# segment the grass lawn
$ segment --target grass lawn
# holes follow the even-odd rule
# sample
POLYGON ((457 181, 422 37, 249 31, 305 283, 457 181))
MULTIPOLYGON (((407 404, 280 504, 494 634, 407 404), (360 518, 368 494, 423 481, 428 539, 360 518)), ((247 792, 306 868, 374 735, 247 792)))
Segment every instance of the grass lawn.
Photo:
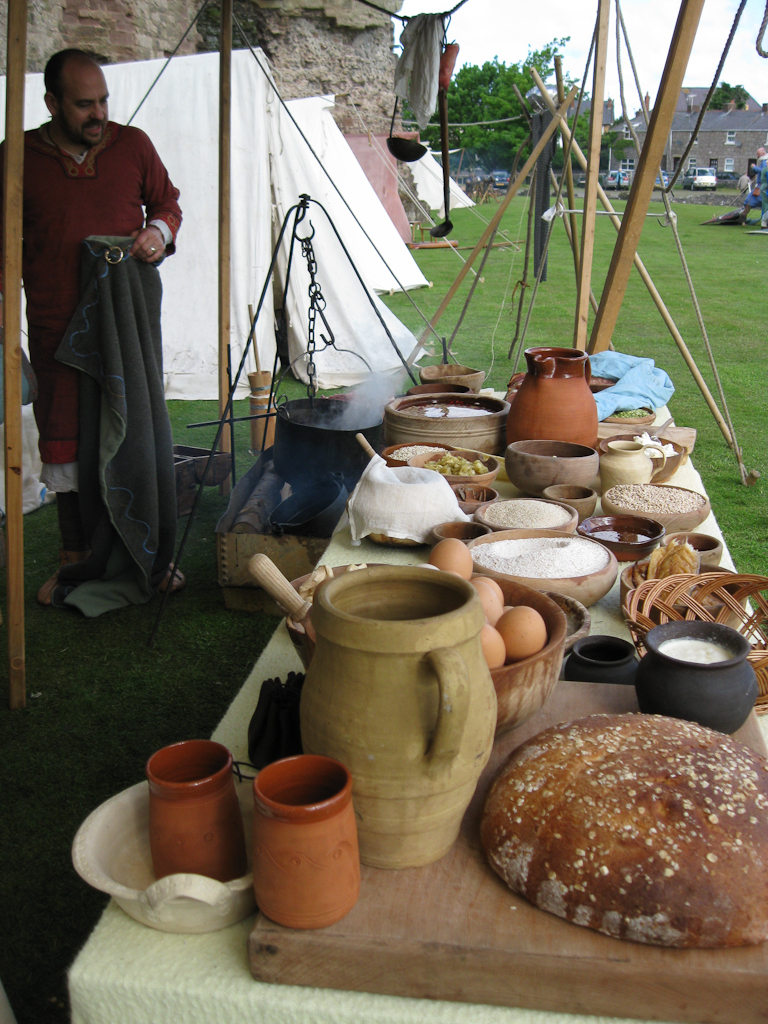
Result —
MULTIPOLYGON (((276 627, 277 618, 226 611, 216 580, 214 526, 227 505, 216 488, 207 488, 182 562, 190 586, 169 601, 154 649, 147 646, 160 601, 91 621, 36 605, 34 593, 54 568, 59 544, 55 508, 46 507, 25 517, 25 553, 27 708, 1 714, 3 825, 0 835, 0 975, 20 1024, 63 1024, 67 1019, 65 972, 95 923, 107 900, 78 879, 69 860, 72 838, 85 816, 105 799, 142 778, 145 761, 159 747, 179 739, 210 735, 276 627)), ((674 206, 747 468, 768 469, 765 423, 766 391, 763 282, 768 254, 765 237, 749 237, 743 228, 701 227, 714 207, 679 204, 674 206)), ((735 461, 641 281, 633 274, 613 341, 618 350, 651 357, 671 375, 678 390, 669 404, 678 424, 698 428, 694 457, 736 562, 741 571, 765 572, 767 519, 764 481, 749 489, 742 487, 735 461)), ((458 361, 488 370, 488 383, 503 390, 513 369, 506 355, 514 334, 517 284, 524 256, 494 249, 453 348, 458 361)), ((548 280, 540 288, 525 345, 571 345, 575 299, 573 266, 561 224, 556 223, 549 257, 548 280)), ((707 380, 714 386, 670 230, 652 218, 646 225, 639 251, 707 380)), ((417 304, 431 317, 461 266, 456 252, 420 251, 414 255, 434 288, 413 293, 417 304)), ((209 446, 214 430, 186 430, 188 423, 214 418, 213 404, 172 402, 170 408, 176 442, 209 446)), ((598 299, 616 235, 606 217, 597 218, 594 286, 598 299)), ((484 228, 471 209, 451 212, 459 243, 472 246, 484 228)), ((524 200, 514 199, 502 223, 512 239, 525 238, 524 200)), ((471 273, 437 329, 450 337, 472 279, 471 273)), ((413 330, 424 324, 405 297, 395 295, 385 300, 413 330)), ((238 431, 238 472, 249 467, 247 424, 238 431)), ((477 211, 488 221, 496 208, 487 204, 477 211)), ((303 395, 301 384, 289 383, 290 397, 303 395)), ((7 622, 4 585, 0 608, 7 622)), ((6 665, 4 629, 0 657, 6 665)))

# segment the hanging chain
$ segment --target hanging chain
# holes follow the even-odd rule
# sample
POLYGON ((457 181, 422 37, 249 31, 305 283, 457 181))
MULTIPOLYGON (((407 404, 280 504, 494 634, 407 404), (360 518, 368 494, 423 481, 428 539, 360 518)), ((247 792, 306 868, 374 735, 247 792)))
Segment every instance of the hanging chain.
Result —
POLYGON ((330 338, 326 338, 321 332, 320 337, 325 347, 334 346, 335 339, 324 313, 326 301, 322 293, 320 285, 316 278, 318 268, 312 243, 313 230, 312 235, 301 239, 302 253, 307 261, 307 269, 310 276, 310 283, 308 289, 309 300, 307 353, 308 361, 306 366, 308 381, 307 392, 310 399, 314 398, 318 390, 316 365, 314 361, 314 356, 316 349, 315 332, 316 322, 318 315, 330 338))

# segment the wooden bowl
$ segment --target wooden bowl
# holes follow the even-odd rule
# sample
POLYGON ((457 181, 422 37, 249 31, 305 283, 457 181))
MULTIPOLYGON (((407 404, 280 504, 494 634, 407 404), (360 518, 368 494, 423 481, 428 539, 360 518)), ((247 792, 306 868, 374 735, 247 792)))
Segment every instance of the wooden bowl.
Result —
POLYGON ((493 488, 483 485, 465 483, 451 485, 461 509, 465 514, 472 515, 481 505, 493 503, 499 499, 499 492, 493 488))
POLYGON ((723 552, 723 543, 716 538, 702 533, 684 531, 682 532, 668 533, 661 541, 662 546, 666 546, 674 540, 687 541, 700 555, 701 566, 709 569, 719 567, 723 552))
POLYGON ((468 386, 464 384, 453 384, 442 381, 437 382, 415 385, 407 389, 406 394, 409 396, 423 394, 464 394, 469 393, 473 390, 468 386))
MULTIPOLYGON (((478 460, 486 467, 486 473, 470 476, 443 475, 449 484, 469 484, 477 486, 490 485, 497 475, 502 464, 501 459, 495 456, 469 449, 453 448, 450 454, 462 457, 471 463, 478 460)), ((424 468, 427 462, 434 460, 435 456, 428 453, 415 456, 409 460, 408 465, 415 468, 424 468)))
POLYGON ((458 364, 440 364, 426 366, 420 369, 419 373, 420 379, 423 384, 438 382, 442 384, 458 384, 467 386, 471 391, 477 393, 483 385, 486 372, 458 364))
MULTIPOLYGON (((662 469, 656 470, 651 482, 656 483, 663 483, 669 480, 683 463, 686 456, 686 447, 667 438, 658 437, 660 445, 672 445, 675 449, 675 455, 668 457, 662 469)), ((614 441, 634 441, 637 431, 633 434, 618 434, 611 437, 598 440, 598 449, 601 454, 606 454, 608 450, 608 443, 614 441)), ((651 459, 655 464, 659 463, 660 459, 651 459)))
POLYGON ((467 542, 481 536, 485 536, 491 532, 490 528, 474 522, 466 522, 454 521, 436 525, 432 531, 432 539, 435 544, 445 539, 455 538, 467 542))
POLYGON ((562 502, 539 498, 517 498, 515 499, 504 499, 481 506, 475 511, 474 516, 475 521, 484 525, 497 532, 513 529, 526 529, 537 532, 548 529, 552 529, 565 533, 573 534, 576 530, 578 523, 578 514, 574 508, 562 502), (530 520, 526 523, 521 522, 504 524, 494 520, 493 515, 495 511, 509 511, 513 517, 517 508, 520 519, 524 519, 523 512, 529 509, 531 504, 545 506, 555 506, 570 516, 564 522, 546 527, 535 526, 530 520), (490 511, 491 518, 488 518, 487 511, 491 505, 496 507, 490 511))
POLYGON ((706 519, 711 510, 709 499, 695 491, 666 484, 633 485, 640 488, 641 499, 635 502, 634 507, 622 505, 616 497, 617 487, 611 488, 601 497, 602 513, 612 515, 633 515, 645 518, 651 518, 662 525, 667 533, 691 531, 706 519), (696 508, 690 511, 680 512, 667 512, 657 511, 653 505, 642 500, 642 495, 654 496, 655 492, 668 491, 680 492, 684 495, 693 495, 699 500, 696 508))
POLYGON ((597 475, 599 468, 599 454, 597 450, 587 446, 566 442, 547 440, 523 440, 508 444, 505 455, 505 467, 510 481, 523 493, 534 496, 540 496, 545 488, 557 484, 571 484, 589 487, 597 475))
POLYGON ((380 454, 384 458, 387 465, 392 468, 404 467, 408 464, 408 460, 404 460, 393 457, 401 448, 409 448, 419 445, 432 448, 438 451, 453 451, 453 446, 446 444, 427 442, 405 442, 403 443, 391 445, 383 448, 380 454))
MULTIPOLYGON (((613 554, 597 542, 587 538, 579 538, 588 544, 593 544, 608 556, 608 562, 601 568, 592 573, 580 576, 560 578, 544 577, 535 578, 514 576, 485 567, 476 561, 473 554, 473 572, 480 575, 487 575, 499 582, 507 581, 517 582, 541 592, 553 591, 578 600, 586 607, 590 607, 608 593, 613 585, 618 574, 618 562, 613 554)), ((534 537, 546 537, 573 540, 573 535, 561 531, 547 530, 536 531, 526 530, 508 530, 493 533, 469 542, 467 546, 473 551, 477 546, 512 539, 522 539, 534 537)))
POLYGON ((642 410, 642 414, 634 417, 625 417, 614 415, 605 418, 603 422, 610 423, 615 423, 633 425, 651 425, 654 421, 656 417, 655 410, 648 408, 642 410))
POLYGON ((617 381, 611 378, 592 376, 589 382, 589 388, 594 393, 598 393, 614 386, 617 381))
POLYGON ((490 670, 497 696, 498 708, 496 735, 504 734, 521 725, 541 708, 553 692, 560 674, 568 630, 566 615, 553 596, 528 587, 518 581, 498 579, 504 595, 505 604, 530 606, 541 614, 547 627, 547 643, 541 651, 523 660, 490 670))
POLYGON ((592 488, 566 484, 560 484, 544 488, 542 496, 548 499, 562 502, 576 509, 580 522, 592 515, 597 505, 598 495, 592 488))
POLYGON ((591 516, 577 527, 577 534, 596 540, 613 552, 618 560, 635 562, 648 556, 658 546, 665 534, 665 528, 653 519, 628 515, 591 516))
POLYGON ((587 608, 578 600, 548 590, 547 595, 558 604, 566 616, 567 624, 567 633, 564 648, 564 654, 569 652, 577 641, 589 635, 591 626, 591 617, 587 608))

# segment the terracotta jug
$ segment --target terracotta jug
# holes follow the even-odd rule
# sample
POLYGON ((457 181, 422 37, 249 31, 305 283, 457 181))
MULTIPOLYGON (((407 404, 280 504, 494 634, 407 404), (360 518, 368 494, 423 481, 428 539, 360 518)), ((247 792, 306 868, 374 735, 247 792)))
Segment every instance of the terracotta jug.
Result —
POLYGON ((221 744, 208 740, 188 740, 162 748, 150 757, 146 766, 149 790, 150 851, 157 879, 170 874, 183 873, 199 874, 225 882, 242 877, 248 871, 243 821, 232 772, 233 759, 229 750, 221 744))
POLYGON ((357 902, 360 885, 360 866, 355 818, 352 805, 352 777, 344 765, 330 758, 304 754, 276 761, 262 769, 254 781, 253 857, 255 898, 260 910, 274 922, 293 928, 319 928, 328 926, 345 916, 357 902))
POLYGON ((659 445, 644 446, 638 442, 621 440, 623 441, 610 441, 606 446, 608 450, 600 458, 600 471, 602 494, 612 487, 621 484, 648 484, 666 465, 666 456, 659 445), (650 450, 658 451, 661 456, 661 465, 657 460, 653 460, 645 453, 650 450))
POLYGON ((479 642, 484 616, 478 595, 468 582, 455 575, 417 567, 383 566, 345 574, 325 583, 314 599, 311 619, 318 638, 300 698, 303 751, 334 757, 351 770, 361 862, 378 867, 403 868, 431 863, 444 855, 456 839, 461 820, 491 751, 496 721, 496 694, 479 642))
POLYGON ((589 359, 585 352, 575 349, 552 347, 526 349, 527 372, 513 397, 507 421, 507 444, 520 440, 559 440, 595 447, 597 438, 597 407, 589 385, 591 374, 589 359))

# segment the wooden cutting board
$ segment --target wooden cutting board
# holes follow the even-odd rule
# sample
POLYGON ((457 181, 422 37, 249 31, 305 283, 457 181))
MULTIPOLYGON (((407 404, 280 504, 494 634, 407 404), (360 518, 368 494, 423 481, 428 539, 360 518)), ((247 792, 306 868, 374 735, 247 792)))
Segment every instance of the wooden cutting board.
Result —
MULTIPOLYGON (((619 713, 638 710, 633 686, 560 682, 548 705, 524 726, 498 741, 463 822, 459 840, 443 860, 423 868, 392 871, 363 867, 360 901, 345 919, 324 930, 301 931, 284 928, 258 914, 247 951, 253 977, 266 982, 566 1012, 705 1024, 756 1024, 768 1021, 768 945, 728 950, 670 950, 613 939, 554 917, 513 894, 490 869, 479 846, 478 827, 484 797, 495 770, 516 746, 550 725, 598 712, 619 713)), ((768 753, 754 713, 735 737, 763 754, 768 753)))

